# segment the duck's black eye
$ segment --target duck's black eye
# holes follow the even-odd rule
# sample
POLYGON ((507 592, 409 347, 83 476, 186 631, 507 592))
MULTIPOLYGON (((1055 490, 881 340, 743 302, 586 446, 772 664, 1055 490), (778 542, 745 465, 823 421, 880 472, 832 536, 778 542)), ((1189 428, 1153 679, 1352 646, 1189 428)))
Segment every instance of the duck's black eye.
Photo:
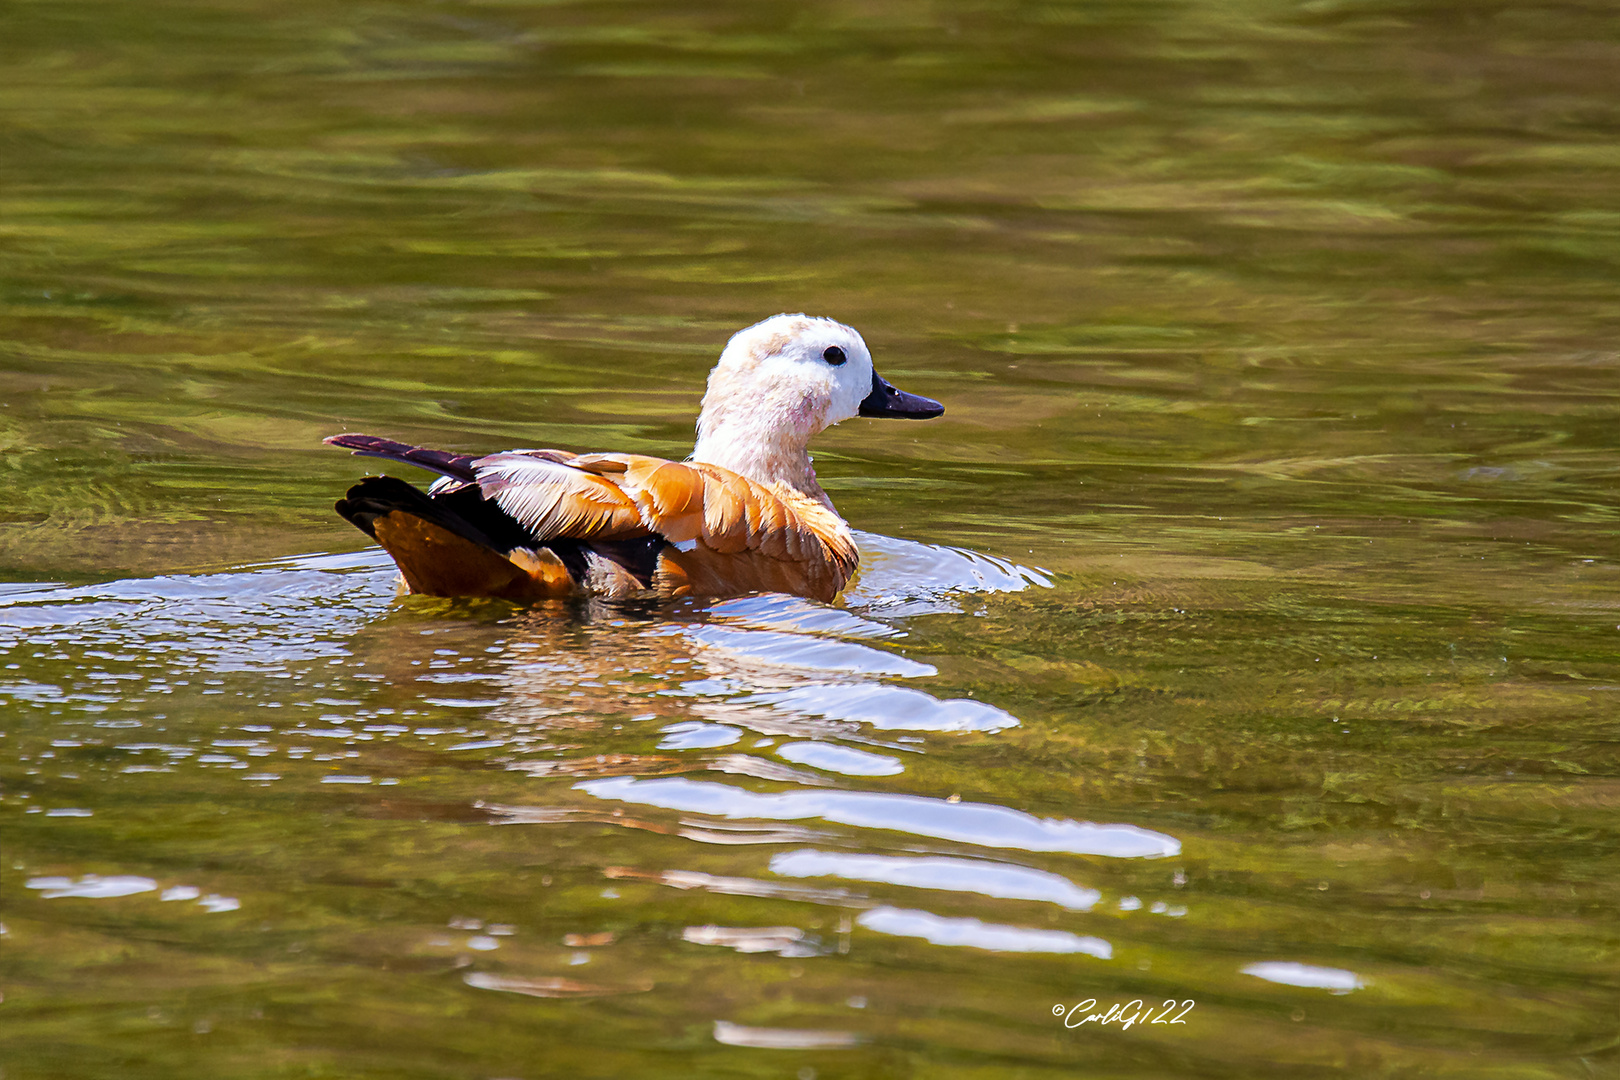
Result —
POLYGON ((835 366, 841 365, 846 362, 846 358, 845 354, 841 348, 836 346, 830 346, 823 352, 823 359, 829 364, 835 366))

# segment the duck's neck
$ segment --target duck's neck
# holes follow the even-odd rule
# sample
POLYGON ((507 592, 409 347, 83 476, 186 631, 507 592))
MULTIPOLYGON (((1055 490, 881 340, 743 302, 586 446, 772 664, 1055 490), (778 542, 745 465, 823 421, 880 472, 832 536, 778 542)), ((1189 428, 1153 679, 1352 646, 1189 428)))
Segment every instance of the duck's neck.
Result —
POLYGON ((717 465, 768 487, 779 481, 831 509, 832 502, 818 483, 805 440, 795 438, 763 438, 729 437, 740 433, 702 430, 689 460, 717 465))

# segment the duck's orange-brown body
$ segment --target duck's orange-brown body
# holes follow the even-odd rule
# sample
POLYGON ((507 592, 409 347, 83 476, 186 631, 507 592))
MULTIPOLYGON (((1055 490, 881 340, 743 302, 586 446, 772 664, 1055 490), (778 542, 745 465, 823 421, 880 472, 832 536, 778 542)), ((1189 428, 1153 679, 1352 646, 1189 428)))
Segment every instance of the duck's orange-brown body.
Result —
POLYGON ((583 594, 622 597, 728 596, 760 591, 785 592, 828 601, 837 595, 855 570, 859 555, 849 528, 832 509, 781 483, 770 488, 714 465, 627 454, 576 455, 556 450, 520 451, 478 459, 442 454, 367 436, 344 435, 325 440, 364 454, 433 467, 447 476, 426 493, 394 478, 380 477, 362 481, 336 506, 340 513, 375 538, 396 562, 410 592, 438 596, 488 596, 520 601, 583 594))

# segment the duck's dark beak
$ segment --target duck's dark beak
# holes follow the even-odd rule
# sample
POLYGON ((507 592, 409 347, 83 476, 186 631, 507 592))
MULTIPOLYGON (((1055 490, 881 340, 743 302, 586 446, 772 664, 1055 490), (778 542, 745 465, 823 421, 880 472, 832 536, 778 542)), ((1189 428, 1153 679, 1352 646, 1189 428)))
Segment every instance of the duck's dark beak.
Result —
POLYGON ((860 403, 858 415, 868 417, 927 419, 942 415, 944 411, 943 405, 932 399, 901 391, 882 378, 874 370, 872 392, 860 403))

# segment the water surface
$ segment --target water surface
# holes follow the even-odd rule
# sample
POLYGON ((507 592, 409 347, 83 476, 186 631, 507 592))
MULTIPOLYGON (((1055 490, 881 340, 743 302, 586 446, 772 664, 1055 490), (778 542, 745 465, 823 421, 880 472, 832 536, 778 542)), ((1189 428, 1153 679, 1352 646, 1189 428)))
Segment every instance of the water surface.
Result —
POLYGON ((0 13, 0 717, 0 1037, 7 1077, 148 1076, 1607 1076, 1620 1070, 1616 551, 1620 58, 1608 9, 1407 3, 744 4, 59 2, 0 13), (543 445, 684 455, 706 371, 731 331, 781 310, 837 316, 863 330, 885 375, 948 406, 928 425, 851 421, 820 439, 817 472, 862 537, 863 575, 835 606, 774 597, 659 607, 458 603, 398 597, 389 563, 329 509, 365 465, 318 442, 350 429, 471 451, 543 445), (1139 1000, 1185 1022, 1067 1026, 1054 1009, 1139 1000))

